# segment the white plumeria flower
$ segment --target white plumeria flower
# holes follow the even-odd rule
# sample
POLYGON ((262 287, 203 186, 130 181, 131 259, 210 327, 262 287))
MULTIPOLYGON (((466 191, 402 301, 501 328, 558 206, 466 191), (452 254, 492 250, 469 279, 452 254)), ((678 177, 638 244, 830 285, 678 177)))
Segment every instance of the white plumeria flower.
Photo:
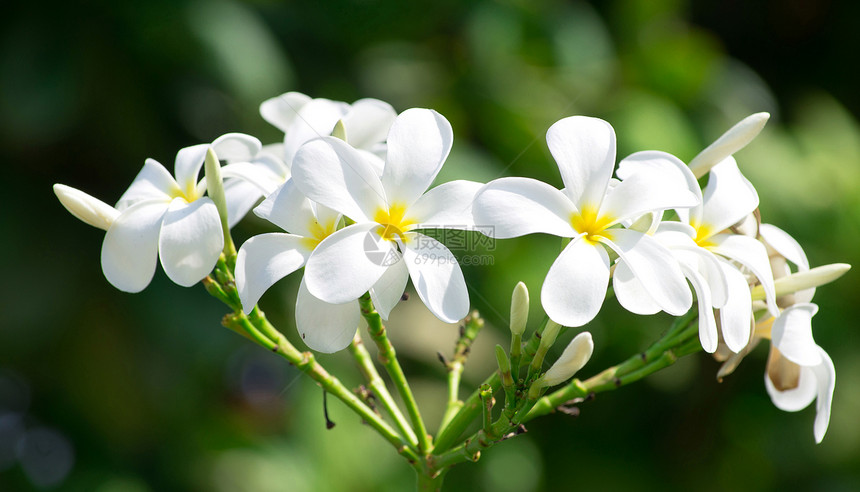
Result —
POLYGON ((108 281, 118 289, 128 292, 140 292, 151 282, 159 258, 167 276, 181 286, 191 286, 204 278, 213 269, 224 246, 224 239, 219 216, 215 204, 205 195, 206 179, 197 180, 207 150, 210 146, 225 157, 229 157, 255 145, 256 138, 240 134, 227 134, 210 144, 203 144, 181 149, 175 158, 175 178, 157 161, 148 159, 128 190, 120 198, 115 208, 118 215, 100 206, 93 210, 111 219, 95 226, 108 226, 101 253, 102 269, 108 281))
POLYGON ((308 260, 304 276, 309 292, 326 302, 341 304, 356 299, 369 290, 377 309, 385 319, 403 293, 408 276, 412 278, 416 291, 429 310, 442 321, 453 323, 468 314, 469 300, 464 278, 455 256, 441 243, 414 230, 425 228, 472 228, 471 203, 480 184, 466 181, 447 182, 425 193, 441 168, 450 150, 453 136, 450 124, 442 115, 428 109, 409 109, 396 117, 387 139, 388 150, 381 178, 365 153, 360 152, 341 140, 330 136, 306 143, 295 156, 292 171, 296 186, 310 199, 340 212, 355 223, 329 236, 319 244, 308 260))
MULTIPOLYGON (((316 246, 335 231, 341 218, 340 214, 322 205, 310 201, 297 190, 293 181, 289 180, 253 210, 257 215, 292 233, 271 233, 254 236, 245 242, 238 251, 235 272, 237 289, 245 314, 250 313, 264 292, 280 279, 304 266, 316 246)), ((349 345, 359 324, 360 308, 356 301, 339 304, 326 303, 316 298, 307 290, 306 283, 302 279, 296 301, 296 325, 303 341, 311 348, 320 352, 331 353, 338 351, 349 345)))
MULTIPOLYGON (((685 187, 702 198, 701 204, 691 208, 676 210, 681 222, 660 222, 653 235, 672 251, 696 292, 699 311, 700 340, 705 351, 712 353, 718 349, 719 335, 712 308, 720 309, 720 326, 724 341, 731 351, 737 353, 749 343, 752 331, 752 301, 747 280, 741 271, 726 259, 736 262, 752 272, 764 289, 772 313, 777 313, 773 283, 773 276, 765 247, 754 238, 724 231, 752 213, 758 205, 758 196, 752 184, 742 176, 733 158, 728 156, 718 165, 713 167, 703 197, 696 180, 689 168, 677 159, 652 160, 646 152, 632 155, 619 169, 619 176, 626 179, 638 173, 662 172, 679 187, 685 187)), ((624 264, 620 263, 616 269, 614 285, 619 301, 635 306, 634 312, 653 315, 660 307, 648 301, 644 287, 636 282, 624 264)))
POLYGON ((798 411, 807 407, 814 399, 816 403, 816 416, 814 424, 814 434, 817 444, 822 441, 826 432, 830 418, 832 399, 835 388, 835 368, 828 354, 813 341, 811 320, 818 310, 817 305, 810 303, 800 303, 783 310, 779 317, 773 320, 771 335, 772 343, 765 376, 765 385, 774 405, 785 411, 798 411))
POLYGON ((699 199, 684 187, 676 187, 659 172, 637 174, 610 187, 615 161, 615 133, 610 124, 597 118, 574 116, 556 122, 547 132, 547 143, 559 167, 565 188, 561 191, 543 182, 526 178, 502 178, 487 184, 478 194, 474 208, 475 223, 492 227, 496 238, 509 238, 534 233, 546 233, 572 239, 549 269, 541 291, 542 304, 550 319, 566 326, 581 326, 594 319, 603 302, 610 275, 610 259, 606 247, 618 254, 645 288, 651 299, 665 311, 677 315, 685 313, 691 305, 692 297, 677 262, 667 250, 651 237, 639 231, 614 226, 652 211, 697 205, 699 199))

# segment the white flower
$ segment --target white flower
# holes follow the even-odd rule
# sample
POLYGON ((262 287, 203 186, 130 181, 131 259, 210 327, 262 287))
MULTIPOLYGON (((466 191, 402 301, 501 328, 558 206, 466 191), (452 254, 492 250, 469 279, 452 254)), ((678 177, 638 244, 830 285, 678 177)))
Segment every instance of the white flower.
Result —
POLYGON ((684 187, 675 186, 659 172, 637 174, 610 187, 615 161, 615 132, 607 122, 594 118, 574 116, 556 122, 547 132, 548 146, 558 164, 565 188, 560 191, 540 181, 524 178, 503 178, 487 184, 478 194, 474 207, 475 224, 492 227, 496 238, 510 238, 537 232, 572 238, 550 268, 541 291, 542 305, 551 319, 565 326, 581 326, 594 319, 603 302, 610 275, 610 258, 605 247, 618 254, 645 288, 648 296, 665 311, 677 315, 685 313, 692 303, 692 297, 677 262, 667 250, 651 237, 639 231, 613 226, 651 211, 693 206, 698 203, 698 198, 684 187))
POLYGON ((452 143, 452 128, 444 117, 432 110, 410 109, 399 115, 391 127, 385 164, 381 177, 365 153, 358 151, 340 139, 327 137, 306 143, 295 156, 292 171, 296 186, 310 199, 340 212, 355 223, 329 236, 319 244, 307 261, 305 279, 309 291, 323 301, 339 304, 356 299, 369 290, 379 312, 385 319, 403 293, 407 277, 411 277, 416 290, 428 309, 442 321, 455 322, 468 314, 469 302, 465 282, 457 260, 441 242, 414 231, 418 229, 446 227, 470 228, 471 223, 471 203, 480 183, 456 181, 443 184, 425 193, 446 159, 452 143))
POLYGON ((107 231, 113 223, 120 213, 117 209, 77 189, 61 184, 55 184, 52 188, 63 206, 78 219, 94 227, 107 231))
POLYGON ((592 337, 589 332, 582 332, 572 339, 561 355, 558 359, 535 384, 542 386, 553 386, 568 380, 586 364, 591 357, 594 346, 592 337))

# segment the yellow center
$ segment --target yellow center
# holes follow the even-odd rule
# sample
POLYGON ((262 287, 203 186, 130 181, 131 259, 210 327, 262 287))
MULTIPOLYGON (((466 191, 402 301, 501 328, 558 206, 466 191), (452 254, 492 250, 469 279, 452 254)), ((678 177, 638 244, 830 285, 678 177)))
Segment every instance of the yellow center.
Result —
POLYGON ((316 218, 312 218, 308 225, 308 229, 312 236, 303 238, 302 240, 304 244, 308 249, 312 250, 323 240, 330 235, 336 230, 338 221, 332 218, 325 224, 321 224, 316 218))
POLYGON ((707 225, 703 224, 698 226, 699 227, 694 226, 696 233, 695 241, 698 246, 705 248, 716 245, 710 241, 710 238, 713 234, 710 227, 707 225))
POLYGON ((406 206, 402 204, 394 203, 389 206, 388 211, 382 208, 378 209, 373 220, 384 227, 381 236, 385 239, 390 241, 395 239, 396 236, 403 240, 404 239, 404 233, 411 229, 415 224, 415 220, 405 218, 406 206))
POLYGON ((586 234, 585 239, 593 243, 597 242, 599 237, 604 230, 615 220, 612 216, 606 215, 598 215, 598 211, 596 207, 590 206, 584 206, 580 212, 572 215, 570 220, 573 227, 577 232, 586 234))

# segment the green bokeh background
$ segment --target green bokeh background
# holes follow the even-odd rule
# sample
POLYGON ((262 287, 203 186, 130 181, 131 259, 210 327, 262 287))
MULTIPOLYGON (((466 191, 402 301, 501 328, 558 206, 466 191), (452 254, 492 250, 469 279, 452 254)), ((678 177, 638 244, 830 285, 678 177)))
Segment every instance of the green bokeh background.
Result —
MULTIPOLYGON (((0 32, 0 138, 5 175, 0 226, 4 278, 0 290, 0 490, 145 491, 409 490, 414 482, 410 469, 336 400, 328 403, 336 428, 325 431, 320 390, 284 363, 218 325, 225 310, 200 287, 185 289, 170 283, 160 270, 144 293, 132 295, 117 291, 101 276, 99 254, 103 233, 74 220, 56 201, 50 186, 59 181, 114 203, 149 156, 171 167, 176 150, 235 130, 254 134, 268 144, 281 137, 257 115, 260 101, 292 89, 331 99, 382 98, 397 108, 432 107, 452 122, 456 144, 439 180, 528 176, 562 186, 543 137, 550 124, 573 113, 604 117, 616 128, 620 156, 648 148, 672 152, 686 161, 744 115, 765 110, 773 116, 761 135, 737 156, 741 168, 760 192, 762 217, 799 238, 813 265, 835 262, 858 264, 860 155, 858 58, 860 5, 846 1, 734 2, 667 0, 620 0, 605 2, 453 1, 218 2, 156 0, 148 2, 34 2, 5 6, 0 32), (36 455, 22 453, 21 436, 51 434, 36 455)), ((728 380, 716 383, 717 363, 702 354, 684 359, 664 372, 583 405, 580 418, 553 414, 529 425, 529 433, 490 449, 478 463, 458 466, 445 479, 450 490, 860 490, 860 338, 854 316, 859 278, 853 273, 818 291, 815 337, 835 361, 838 376, 829 433, 820 446, 812 438, 813 408, 788 414, 773 407, 763 387, 764 344, 728 380)), ((464 267, 474 306, 486 316, 487 326, 466 369, 465 383, 476 384, 492 369, 491 346, 504 339, 510 292, 517 280, 526 281, 534 299, 559 246, 557 238, 536 236, 496 242, 493 266, 464 267)), ((436 321, 415 297, 397 308, 388 325, 432 429, 444 406, 443 368, 435 360, 436 349, 449 354, 458 329, 436 321)), ((587 376, 644 348, 670 321, 667 316, 635 317, 610 300, 588 329, 595 335, 596 355, 582 373, 587 376)), ((290 316, 298 277, 293 275, 266 294, 260 305, 300 348, 290 316)), ((345 353, 320 357, 352 386, 360 384, 345 353)), ((237 243, 271 226, 251 217, 233 230, 237 243)), ((534 301, 533 324, 543 316, 534 301)))

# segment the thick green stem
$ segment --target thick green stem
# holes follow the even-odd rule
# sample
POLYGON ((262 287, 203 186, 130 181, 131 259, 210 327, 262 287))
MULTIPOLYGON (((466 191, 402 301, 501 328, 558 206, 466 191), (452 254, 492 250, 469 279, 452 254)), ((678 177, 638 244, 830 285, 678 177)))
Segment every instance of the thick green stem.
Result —
POLYGON ((464 323, 460 330, 460 335, 456 343, 452 360, 447 362, 440 352, 439 357, 444 363, 448 371, 448 396, 446 409, 439 427, 439 433, 446 427, 463 406, 463 402, 459 397, 460 383, 466 360, 471 350, 471 346, 484 323, 477 310, 472 312, 464 319, 464 323))
POLYGON ((418 440, 418 449, 420 454, 430 453, 432 449, 431 440, 427 432, 417 404, 397 358, 395 350, 388 338, 380 317, 373 304, 369 293, 365 293, 359 300, 362 315, 368 323, 368 331, 378 348, 378 357, 388 373, 404 402, 418 440))
POLYGON ((441 492, 444 478, 447 471, 447 469, 442 471, 436 471, 433 475, 426 473, 418 472, 417 477, 417 490, 420 492, 441 492))

